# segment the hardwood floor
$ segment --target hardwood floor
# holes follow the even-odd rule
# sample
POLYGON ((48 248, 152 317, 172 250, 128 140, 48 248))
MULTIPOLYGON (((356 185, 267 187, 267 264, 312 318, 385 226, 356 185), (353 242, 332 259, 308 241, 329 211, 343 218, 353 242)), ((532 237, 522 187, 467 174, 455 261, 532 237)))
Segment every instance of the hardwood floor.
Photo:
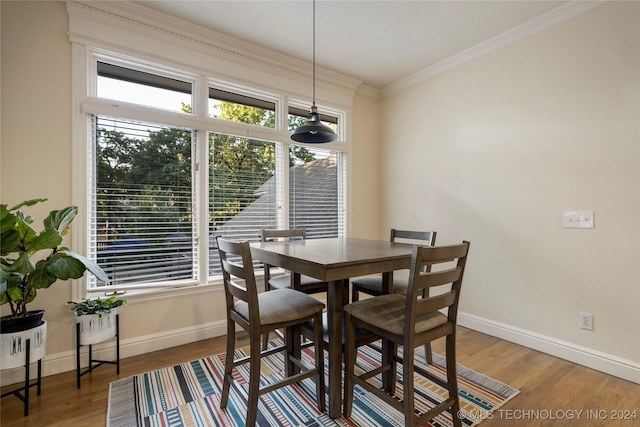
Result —
MULTIPOLYGON (((627 427, 640 426, 640 385, 620 379, 477 332, 460 327, 458 335, 458 362, 521 390, 520 394, 481 423, 482 427, 503 426, 604 426, 627 427), (615 416, 631 416, 635 410, 636 419, 614 420, 615 416)), ((42 378, 42 395, 36 396, 32 387, 29 417, 23 417, 23 403, 13 395, 2 399, 0 424, 4 427, 19 426, 105 426, 109 383, 117 379, 222 352, 224 348, 225 336, 178 347, 121 360, 121 373, 117 377, 115 366, 105 365, 82 377, 82 387, 77 390, 75 371, 42 378)), ((432 349, 436 352, 443 352, 443 342, 437 342, 432 349)), ((2 388, 3 394, 16 386, 9 386, 2 388)))

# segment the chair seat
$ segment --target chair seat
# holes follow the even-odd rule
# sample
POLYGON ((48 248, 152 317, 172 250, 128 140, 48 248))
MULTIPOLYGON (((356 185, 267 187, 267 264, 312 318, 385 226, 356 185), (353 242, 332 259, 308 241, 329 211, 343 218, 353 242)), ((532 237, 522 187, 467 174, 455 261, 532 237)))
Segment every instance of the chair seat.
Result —
MULTIPOLYGON (((260 318, 260 325, 266 325, 280 323, 284 323, 298 319, 305 318, 323 310, 325 306, 325 304, 312 297, 300 292, 289 289, 276 289, 269 292, 259 293, 258 299, 260 318)), ((249 320, 249 308, 247 303, 243 301, 237 301, 234 305, 235 310, 241 315, 249 320)))
MULTIPOLYGON (((368 290, 377 295, 382 294, 382 277, 379 275, 375 276, 369 276, 359 277, 352 280, 353 286, 360 288, 361 292, 364 289, 368 290)), ((401 277, 394 276, 393 283, 393 291, 394 293, 406 296, 408 287, 408 277, 399 276, 401 277)))
MULTIPOLYGON (((272 277, 269 281, 270 286, 274 289, 286 289, 291 288, 291 274, 285 274, 280 276, 272 277)), ((301 287, 310 286, 316 286, 326 284, 326 282, 307 276, 301 274, 300 281, 301 287)))
MULTIPOLYGON (((406 296, 395 294, 388 294, 360 301, 353 302, 345 307, 345 311, 358 318, 368 323, 397 335, 404 335, 406 300, 406 296)), ((439 312, 431 312, 423 315, 416 316, 415 327, 415 333, 418 334, 435 328, 448 322, 448 317, 439 312)))

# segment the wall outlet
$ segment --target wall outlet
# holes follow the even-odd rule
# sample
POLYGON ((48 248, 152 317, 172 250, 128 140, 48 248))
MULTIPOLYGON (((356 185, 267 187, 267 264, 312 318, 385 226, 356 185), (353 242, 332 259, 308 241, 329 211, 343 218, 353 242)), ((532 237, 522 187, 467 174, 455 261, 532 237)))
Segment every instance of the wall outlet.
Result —
POLYGON ((589 313, 581 313, 583 312, 579 313, 579 327, 582 329, 589 330, 593 330, 593 315, 589 313))

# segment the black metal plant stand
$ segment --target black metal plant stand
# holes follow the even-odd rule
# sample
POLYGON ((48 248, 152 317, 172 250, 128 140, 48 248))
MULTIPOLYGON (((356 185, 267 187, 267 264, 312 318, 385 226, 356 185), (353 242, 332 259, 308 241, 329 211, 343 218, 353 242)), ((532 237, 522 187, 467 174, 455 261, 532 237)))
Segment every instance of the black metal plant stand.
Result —
POLYGON ((32 383, 30 380, 30 358, 31 346, 30 339, 26 339, 25 364, 25 381, 23 387, 5 393, 0 396, 2 398, 7 396, 14 395, 24 402, 24 416, 28 416, 29 410, 29 391, 32 386, 37 386, 37 395, 41 395, 41 376, 42 370, 41 365, 42 359, 38 359, 37 364, 37 377, 36 381, 32 383), (24 394, 20 393, 24 390, 24 394))
POLYGON ((81 377, 86 374, 91 372, 95 369, 104 364, 115 364, 117 367, 117 374, 120 374, 120 352, 119 329, 119 315, 116 313, 116 331, 115 335, 116 341, 116 361, 110 361, 93 359, 92 352, 92 344, 88 344, 89 349, 88 353, 89 359, 89 366, 85 371, 81 372, 80 357, 80 349, 82 346, 80 343, 80 323, 76 323, 76 344, 77 388, 81 388, 81 377))

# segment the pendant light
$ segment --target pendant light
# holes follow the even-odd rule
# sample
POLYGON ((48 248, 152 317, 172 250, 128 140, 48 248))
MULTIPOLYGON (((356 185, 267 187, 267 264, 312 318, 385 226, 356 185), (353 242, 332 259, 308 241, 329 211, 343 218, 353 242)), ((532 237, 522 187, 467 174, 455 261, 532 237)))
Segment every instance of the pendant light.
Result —
POLYGON ((291 139, 297 142, 310 143, 325 143, 335 141, 338 137, 332 128, 327 125, 322 123, 318 114, 316 105, 315 104, 316 96, 315 92, 316 78, 315 51, 315 0, 313 0, 313 101, 308 121, 303 125, 297 128, 291 135, 291 139))

